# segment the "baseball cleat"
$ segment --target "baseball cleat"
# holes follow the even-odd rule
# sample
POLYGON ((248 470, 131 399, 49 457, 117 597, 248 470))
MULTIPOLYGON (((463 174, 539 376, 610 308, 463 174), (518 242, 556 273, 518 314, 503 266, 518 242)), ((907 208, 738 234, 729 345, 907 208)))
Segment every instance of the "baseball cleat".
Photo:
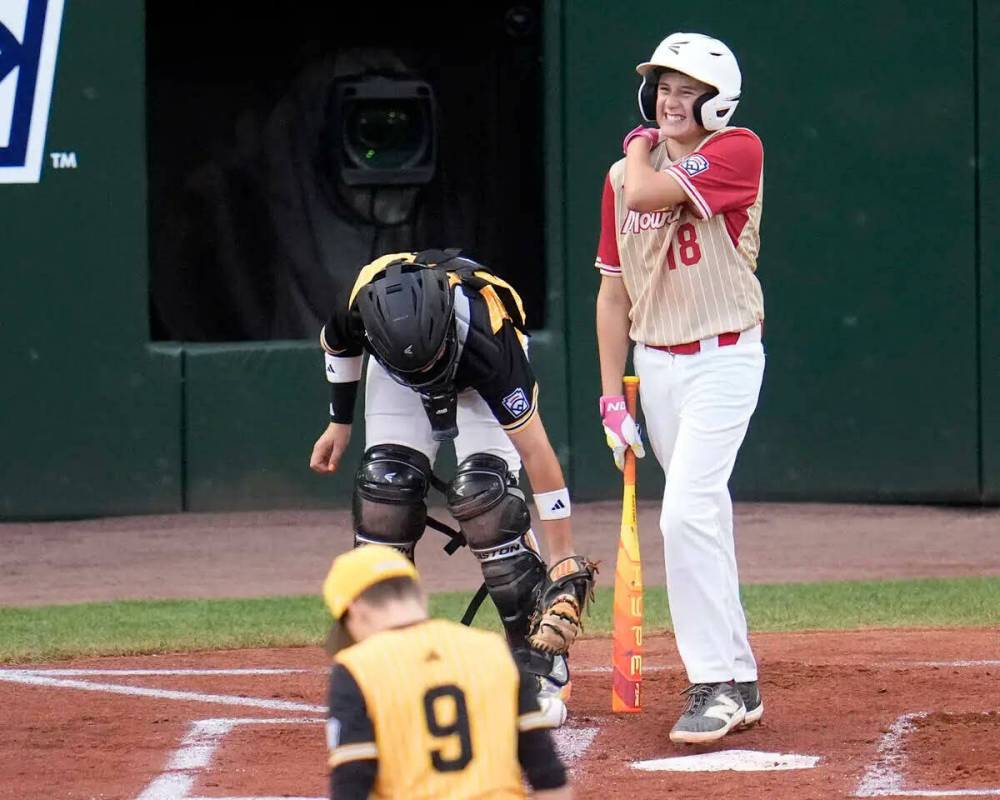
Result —
POLYGON ((764 709, 762 700, 757 680, 747 682, 736 682, 736 688, 742 699, 746 708, 746 714, 743 721, 739 726, 740 729, 745 729, 753 726, 761 719, 764 709))
POLYGON ((538 675, 539 693, 539 698, 546 697, 555 697, 565 703, 570 699, 572 686, 566 657, 560 655, 554 657, 551 671, 546 675, 538 675))
POLYGON ((746 707, 740 694, 733 682, 694 684, 682 693, 688 696, 688 704, 681 716, 670 732, 669 737, 674 743, 695 744, 709 743, 720 739, 743 721, 746 715, 746 707))

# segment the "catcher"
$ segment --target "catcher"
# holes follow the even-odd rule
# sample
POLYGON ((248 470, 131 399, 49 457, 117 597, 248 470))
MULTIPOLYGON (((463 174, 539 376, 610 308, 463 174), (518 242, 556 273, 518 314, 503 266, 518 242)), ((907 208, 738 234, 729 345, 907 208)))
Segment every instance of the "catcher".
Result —
POLYGON ((538 413, 538 388, 528 361, 524 311, 520 298, 510 285, 456 250, 386 254, 362 268, 346 305, 335 312, 320 333, 330 390, 330 424, 314 445, 309 466, 318 473, 335 473, 349 440, 364 352, 368 353, 365 412, 366 446, 354 483, 353 520, 355 545, 388 544, 411 558, 426 526, 441 527, 428 518, 425 501, 430 486, 441 490, 467 544, 480 562, 486 588, 500 615, 518 667, 537 678, 539 694, 569 698, 570 680, 566 656, 581 628, 581 616, 593 590, 595 564, 574 553, 570 520, 571 506, 563 475, 538 413), (517 481, 522 463, 529 477, 552 565, 547 569, 532 531, 530 511, 517 481), (440 442, 454 440, 458 465, 454 479, 446 485, 431 472, 440 442))

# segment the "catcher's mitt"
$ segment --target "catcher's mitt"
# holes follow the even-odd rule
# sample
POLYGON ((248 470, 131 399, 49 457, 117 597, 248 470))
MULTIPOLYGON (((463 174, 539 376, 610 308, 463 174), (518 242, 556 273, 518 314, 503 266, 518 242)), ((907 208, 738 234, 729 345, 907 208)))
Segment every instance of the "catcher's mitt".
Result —
POLYGON ((588 603, 593 597, 595 576, 598 570, 598 564, 580 556, 571 556, 560 561, 551 567, 535 613, 532 619, 532 632, 528 640, 532 646, 544 652, 560 655, 566 654, 582 629, 582 614, 588 603))

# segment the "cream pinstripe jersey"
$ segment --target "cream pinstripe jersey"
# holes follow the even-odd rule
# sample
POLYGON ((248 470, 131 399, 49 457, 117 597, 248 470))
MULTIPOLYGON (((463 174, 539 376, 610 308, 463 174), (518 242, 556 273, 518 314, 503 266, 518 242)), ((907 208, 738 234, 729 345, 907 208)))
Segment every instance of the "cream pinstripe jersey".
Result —
POLYGON ((623 200, 625 159, 612 164, 605 182, 600 243, 595 266, 605 275, 621 276, 632 303, 630 338, 651 345, 677 345, 732 331, 745 331, 763 320, 763 298, 759 282, 755 275, 762 204, 762 147, 757 135, 744 128, 727 128, 707 136, 690 155, 671 163, 664 143, 651 151, 651 166, 670 175, 681 185, 689 199, 683 205, 643 214, 625 207, 623 200))

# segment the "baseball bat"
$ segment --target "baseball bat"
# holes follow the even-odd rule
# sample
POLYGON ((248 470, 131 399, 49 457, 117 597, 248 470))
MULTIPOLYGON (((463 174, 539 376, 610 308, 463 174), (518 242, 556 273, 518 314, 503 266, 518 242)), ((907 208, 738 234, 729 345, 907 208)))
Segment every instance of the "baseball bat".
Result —
MULTIPOLYGON (((639 712, 641 708, 641 690, 643 635, 643 584, 637 524, 636 497, 636 460, 632 448, 625 450, 623 505, 615 575, 613 617, 612 692, 612 711, 618 713, 639 712)), ((636 420, 637 412, 639 377, 626 376, 623 380, 627 412, 636 420)))

